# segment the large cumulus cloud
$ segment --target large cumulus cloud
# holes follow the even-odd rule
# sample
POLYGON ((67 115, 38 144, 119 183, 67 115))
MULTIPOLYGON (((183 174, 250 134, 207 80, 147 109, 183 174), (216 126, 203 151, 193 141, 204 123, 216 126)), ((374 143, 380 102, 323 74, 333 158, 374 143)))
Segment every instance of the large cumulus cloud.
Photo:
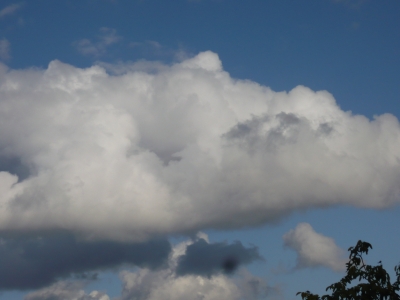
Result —
POLYGON ((231 228, 258 224, 278 219, 294 210, 340 204, 374 208, 384 208, 399 201, 400 177, 400 130, 398 120, 390 114, 378 116, 372 120, 343 111, 338 107, 332 95, 325 91, 315 92, 301 85, 288 92, 275 92, 254 82, 233 79, 224 71, 217 54, 205 52, 191 59, 169 66, 147 64, 119 66, 125 71, 117 75, 111 75, 98 65, 83 70, 57 61, 52 61, 47 69, 10 70, 1 65, 0 81, 0 164, 3 168, 0 174, 0 231, 37 231, 51 229, 68 230, 87 237, 138 241, 161 234, 194 232, 203 228, 231 228))

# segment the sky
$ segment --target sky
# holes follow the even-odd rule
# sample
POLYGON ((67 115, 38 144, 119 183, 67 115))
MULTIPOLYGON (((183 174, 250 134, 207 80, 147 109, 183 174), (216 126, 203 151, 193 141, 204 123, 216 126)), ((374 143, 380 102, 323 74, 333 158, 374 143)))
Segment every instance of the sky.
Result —
POLYGON ((362 239, 374 247, 365 259, 374 266, 380 260, 393 277, 393 267, 400 263, 398 231, 400 224, 400 19, 400 2, 395 0, 331 0, 277 1, 249 0, 60 0, 8 1, 0 0, 0 299, 49 300, 164 300, 195 299, 214 300, 300 299, 296 292, 309 290, 316 293, 325 293, 325 287, 343 277, 348 256, 347 249, 362 239))

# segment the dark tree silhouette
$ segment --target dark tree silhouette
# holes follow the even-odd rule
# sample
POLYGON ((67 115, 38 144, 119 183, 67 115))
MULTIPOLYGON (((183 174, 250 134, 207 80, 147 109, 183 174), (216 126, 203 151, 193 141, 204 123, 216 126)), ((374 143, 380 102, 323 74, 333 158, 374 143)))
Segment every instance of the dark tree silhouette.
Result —
POLYGON ((300 294, 303 300, 340 300, 344 299, 355 300, 400 300, 400 296, 398 292, 400 291, 400 264, 395 267, 396 279, 392 284, 389 275, 380 262, 376 266, 366 265, 362 257, 363 253, 368 254, 369 249, 372 249, 371 244, 362 241, 358 241, 357 245, 348 249, 350 252, 349 261, 346 265, 347 269, 347 274, 338 282, 331 285, 326 288, 326 291, 331 291, 331 295, 327 295, 319 296, 320 295, 310 293, 309 291, 296 293, 300 294), (352 282, 358 279, 358 284, 352 283, 352 282))

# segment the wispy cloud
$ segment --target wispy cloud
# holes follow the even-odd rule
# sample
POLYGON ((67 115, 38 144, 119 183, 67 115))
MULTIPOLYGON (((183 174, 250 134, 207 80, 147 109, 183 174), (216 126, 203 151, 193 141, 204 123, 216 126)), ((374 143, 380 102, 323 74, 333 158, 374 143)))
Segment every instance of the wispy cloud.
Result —
POLYGON ((16 11, 20 9, 23 5, 22 3, 17 3, 19 4, 12 4, 7 6, 1 10, 0 11, 0 18, 2 18, 8 15, 14 14, 16 11))
POLYGON ((128 45, 132 48, 144 47, 146 46, 155 50, 158 50, 162 48, 161 44, 159 42, 150 40, 148 40, 144 42, 132 42, 128 45))
POLYGON ((128 46, 132 49, 139 52, 143 56, 150 56, 158 58, 169 57, 176 61, 182 61, 194 55, 190 55, 185 48, 181 45, 179 45, 178 49, 174 49, 166 46, 156 41, 151 40, 147 40, 143 42, 130 42, 128 46))
POLYGON ((82 54, 87 55, 98 57, 103 55, 107 52, 107 48, 114 44, 119 43, 123 38, 117 34, 115 29, 104 27, 100 28, 100 35, 97 36, 94 41, 86 38, 74 42, 73 44, 78 51, 82 54))
POLYGON ((10 42, 6 39, 5 38, 0 40, 0 60, 6 61, 10 59, 11 58, 10 51, 10 42))

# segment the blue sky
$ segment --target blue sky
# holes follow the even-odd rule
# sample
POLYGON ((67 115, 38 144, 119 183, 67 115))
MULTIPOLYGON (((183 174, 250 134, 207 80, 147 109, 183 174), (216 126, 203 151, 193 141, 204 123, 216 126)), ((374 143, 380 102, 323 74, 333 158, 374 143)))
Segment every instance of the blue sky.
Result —
POLYGON ((65 1, 38 0, 21 2, 0 1, 0 58, 1 62, 0 113, 0 168, 2 197, 0 230, 2 237, 3 269, 18 273, 30 268, 32 276, 43 280, 4 280, 0 299, 94 299, 161 299, 159 295, 176 299, 197 293, 208 299, 261 299, 266 292, 267 299, 297 299, 295 292, 305 290, 323 293, 326 286, 342 277, 343 270, 339 267, 346 255, 346 249, 362 238, 375 247, 367 259, 373 264, 381 260, 390 271, 400 262, 398 234, 400 207, 400 129, 399 125, 400 63, 400 5, 399 1, 345 0, 267 1, 212 0, 97 0, 65 1), (238 268, 234 274, 221 273, 210 262, 208 278, 195 264, 195 249, 202 247, 201 239, 208 235, 207 249, 217 257, 223 253, 237 256, 238 268), (160 257, 170 250, 167 261, 156 266, 154 257, 139 255, 141 247, 153 247, 160 257), (66 256, 53 252, 61 246, 76 254, 76 260, 65 264, 66 256), (109 254, 122 249, 134 254, 110 260, 109 254), (184 261, 189 262, 189 274, 178 273, 184 261), (259 294, 249 282, 258 282, 259 294), (149 287, 145 282, 156 282, 159 287, 149 287), (96 263, 85 256, 100 257, 96 263), (23 254, 12 260, 14 252, 23 254))

